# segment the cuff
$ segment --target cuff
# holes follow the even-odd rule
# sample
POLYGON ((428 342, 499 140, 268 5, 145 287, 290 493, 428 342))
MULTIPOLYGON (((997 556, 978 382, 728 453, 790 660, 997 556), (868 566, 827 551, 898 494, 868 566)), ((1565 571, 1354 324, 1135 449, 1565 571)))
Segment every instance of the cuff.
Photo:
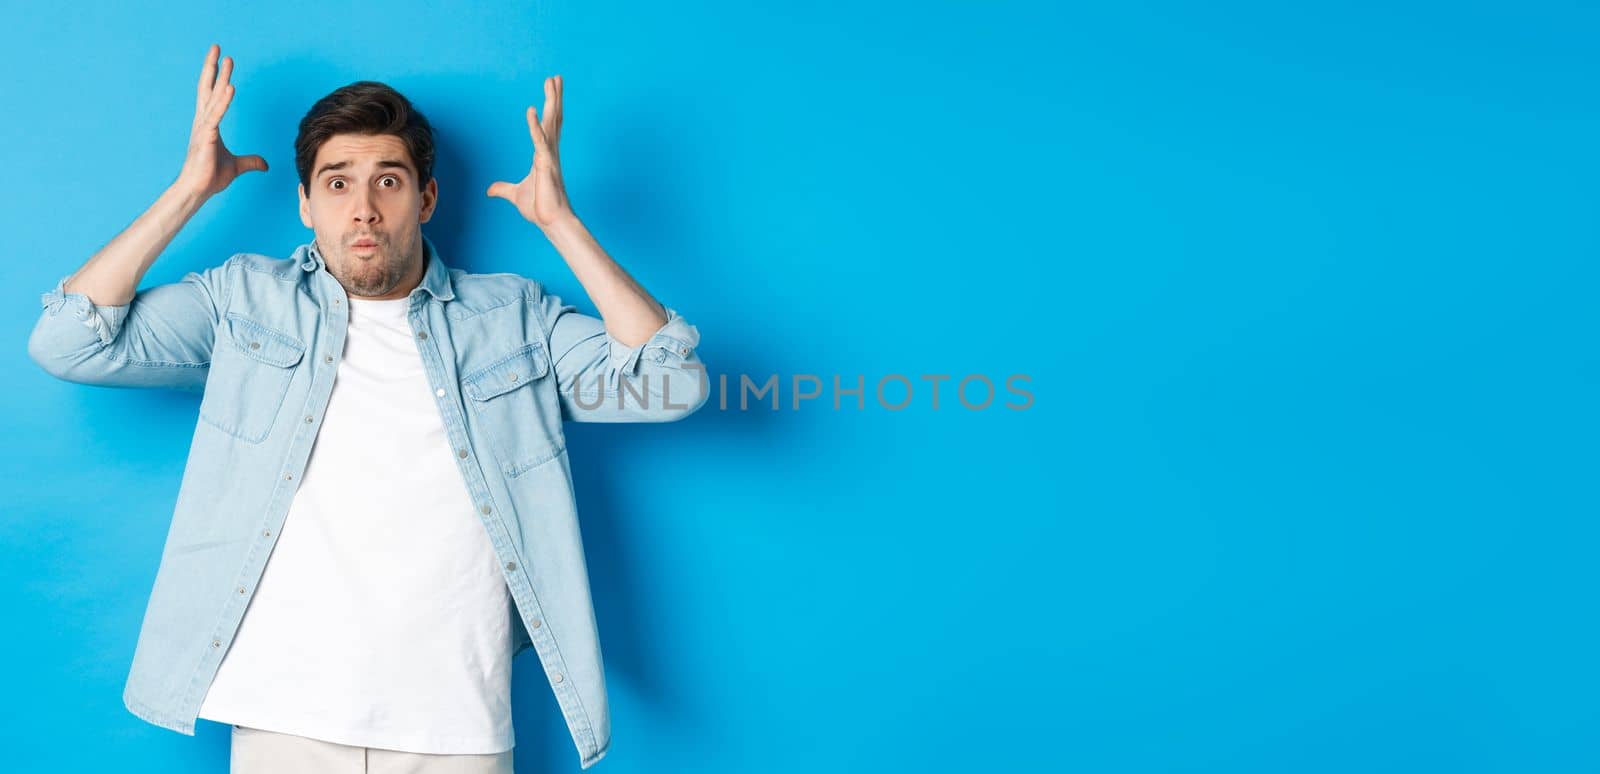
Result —
POLYGON ((614 338, 610 338, 609 349, 609 389, 615 389, 620 375, 634 376, 639 372, 641 358, 653 364, 682 368, 685 362, 693 359, 693 353, 700 340, 698 329, 689 323, 672 308, 666 306, 667 322, 642 345, 635 347, 625 346, 614 338))
POLYGON ((54 288, 41 295, 41 306, 54 315, 60 314, 64 311, 93 331, 102 343, 109 344, 116 336, 130 308, 130 304, 114 306, 94 304, 85 293, 64 291, 64 284, 72 275, 68 274, 59 279, 54 288))

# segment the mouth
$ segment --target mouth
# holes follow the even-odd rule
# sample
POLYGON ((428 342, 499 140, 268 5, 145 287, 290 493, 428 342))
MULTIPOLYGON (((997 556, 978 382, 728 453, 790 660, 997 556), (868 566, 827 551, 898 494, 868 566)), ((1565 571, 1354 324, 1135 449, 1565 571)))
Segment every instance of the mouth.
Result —
POLYGON ((376 248, 378 245, 377 241, 363 239, 353 243, 351 247, 356 250, 368 250, 376 248))

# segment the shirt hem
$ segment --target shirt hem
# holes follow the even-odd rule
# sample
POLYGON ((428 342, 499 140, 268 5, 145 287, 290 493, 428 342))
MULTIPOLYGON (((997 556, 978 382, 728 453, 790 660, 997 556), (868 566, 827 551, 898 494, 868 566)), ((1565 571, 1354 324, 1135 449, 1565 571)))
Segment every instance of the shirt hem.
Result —
POLYGON ((290 722, 269 718, 255 718, 223 712, 199 716, 203 719, 228 725, 237 725, 279 733, 290 734, 337 744, 424 754, 457 755, 490 755, 504 753, 514 748, 514 730, 501 737, 398 734, 382 730, 338 728, 318 723, 290 722))

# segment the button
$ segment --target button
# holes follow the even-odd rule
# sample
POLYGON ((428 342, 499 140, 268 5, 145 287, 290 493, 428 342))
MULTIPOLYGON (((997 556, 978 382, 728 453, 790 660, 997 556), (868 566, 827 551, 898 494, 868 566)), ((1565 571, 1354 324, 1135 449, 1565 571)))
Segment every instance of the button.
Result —
POLYGON ((553 681, 557 683, 561 683, 564 679, 562 674, 558 673, 554 673, 552 677, 553 681))
POLYGON ((293 476, 292 477, 292 473, 286 473, 284 477, 285 480, 292 480, 293 476))
POLYGON ((679 355, 688 355, 688 347, 679 347, 679 355))
POLYGON ((443 388, 438 388, 435 392, 436 396, 440 397, 444 397, 446 394, 446 390, 443 388))
POLYGON ((308 415, 304 418, 306 423, 311 423, 314 421, 314 417, 312 415, 308 415))
POLYGON ((506 568, 509 571, 514 571, 516 568, 516 563, 514 562, 507 563, 506 568))
POLYGON ((542 621, 538 619, 534 619, 532 622, 532 628, 537 629, 542 625, 542 621))
POLYGON ((211 644, 213 648, 218 648, 221 644, 219 640, 214 640, 211 644))
POLYGON ((246 592, 246 587, 239 587, 236 591, 240 594, 245 594, 246 592))
POLYGON ((509 379, 510 381, 514 383, 518 381, 519 377, 516 373, 511 373, 509 379))
POLYGON ((458 451, 458 456, 464 459, 468 457, 468 450, 465 448, 459 448, 458 451))
POLYGON ((270 530, 264 530, 263 532, 263 536, 268 537, 272 536, 270 530))
POLYGON ((330 355, 326 355, 324 359, 326 363, 330 363, 330 365, 333 361, 333 357, 330 355))
POLYGON ((341 304, 341 299, 335 299, 333 302, 335 306, 337 306, 341 304))
POLYGON ((428 338, 426 331, 422 331, 417 333, 418 339, 425 340, 428 338))
POLYGON ((259 342, 252 341, 249 346, 253 350, 259 350, 260 346, 259 342))
POLYGON ((483 514, 488 514, 492 511, 489 505, 485 504, 486 505, 482 505, 480 509, 483 514))

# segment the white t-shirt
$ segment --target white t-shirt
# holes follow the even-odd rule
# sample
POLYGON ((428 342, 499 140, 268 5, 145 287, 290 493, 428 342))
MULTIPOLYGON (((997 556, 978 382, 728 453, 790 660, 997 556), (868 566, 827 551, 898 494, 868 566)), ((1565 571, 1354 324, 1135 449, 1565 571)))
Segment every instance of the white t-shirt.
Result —
POLYGON ((489 754, 512 749, 514 742, 510 698, 513 605, 495 554, 463 480, 406 314, 410 299, 368 300, 351 298, 347 339, 324 421, 275 548, 199 713, 202 718, 351 745, 436 754, 489 754))

